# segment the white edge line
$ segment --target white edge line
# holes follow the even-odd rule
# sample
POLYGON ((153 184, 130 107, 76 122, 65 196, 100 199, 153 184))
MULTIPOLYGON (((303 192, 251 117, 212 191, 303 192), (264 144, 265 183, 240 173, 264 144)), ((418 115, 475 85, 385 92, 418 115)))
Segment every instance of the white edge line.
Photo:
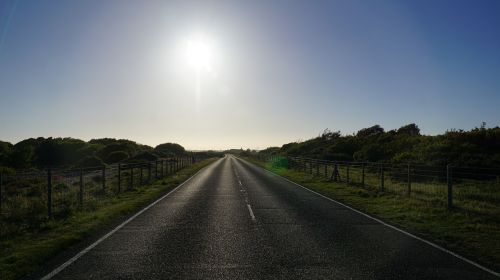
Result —
POLYGON ((322 197, 349 209, 355 212, 373 220, 390 228, 416 239, 429 245, 433 247, 449 254, 455 257, 487 272, 495 276, 500 277, 500 273, 496 272, 462 256, 458 254, 444 248, 436 244, 415 235, 394 226, 386 223, 381 220, 367 214, 340 202, 319 193, 301 185, 273 172, 254 164, 269 173, 279 177, 293 184, 322 197))
POLYGON ((41 280, 49 280, 70 265, 88 252, 110 236, 140 215, 159 202, 165 198, 185 184, 202 171, 212 164, 209 164, 198 171, 190 177, 169 192, 150 204, 119 225, 115 228, 100 238, 92 244, 81 251, 74 256, 70 259, 40 279, 41 280))
POLYGON ((381 220, 367 214, 340 202, 325 196, 319 193, 301 185, 286 178, 280 175, 265 169, 269 172, 286 180, 287 181, 318 195, 329 200, 349 209, 371 219, 380 223, 390 228, 400 232, 414 238, 431 246, 456 257, 462 260, 495 276, 500 277, 500 273, 496 272, 462 256, 427 240, 410 233, 392 225, 386 223, 381 220))

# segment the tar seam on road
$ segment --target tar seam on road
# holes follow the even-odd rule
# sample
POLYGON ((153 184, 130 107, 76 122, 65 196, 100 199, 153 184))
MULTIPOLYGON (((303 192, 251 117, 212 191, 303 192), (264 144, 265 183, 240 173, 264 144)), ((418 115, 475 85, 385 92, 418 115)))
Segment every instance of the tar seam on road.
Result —
POLYGON ((176 187, 166 194, 150 204, 119 225, 111 231, 106 234, 89 246, 78 253, 73 257, 40 279, 41 280, 46 280, 50 279, 56 275, 77 260, 99 244, 120 229, 140 215, 159 202, 174 192, 193 178, 197 175, 207 167, 213 164, 213 163, 199 170, 194 174, 176 187))
POLYGON ((449 254, 470 264, 491 274, 495 276, 500 277, 500 273, 496 272, 462 256, 429 241, 412 234, 394 226, 386 223, 381 220, 367 214, 349 206, 319 193, 301 185, 286 178, 280 175, 266 169, 262 168, 269 173, 279 177, 289 182, 306 190, 322 197, 349 209, 355 212, 373 220, 379 223, 413 238, 425 243, 433 247, 449 254))

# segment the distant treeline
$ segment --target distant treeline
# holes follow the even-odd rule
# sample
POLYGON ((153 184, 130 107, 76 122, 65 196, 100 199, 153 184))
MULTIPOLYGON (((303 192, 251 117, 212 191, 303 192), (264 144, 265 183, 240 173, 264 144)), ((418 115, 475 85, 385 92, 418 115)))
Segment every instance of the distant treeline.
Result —
POLYGON ((362 161, 396 163, 412 163, 432 165, 440 165, 453 164, 459 166, 494 167, 500 167, 500 127, 486 128, 484 122, 481 127, 469 131, 459 130, 450 130, 441 135, 431 136, 421 135, 419 127, 413 123, 394 130, 386 131, 378 125, 362 129, 352 135, 343 135, 339 132, 334 132, 326 130, 318 137, 302 142, 294 142, 286 144, 281 147, 273 147, 260 151, 261 154, 277 154, 308 157, 328 160, 343 161, 362 161))
MULTIPOLYGON (((0 168, 9 168, 22 169, 35 168, 39 169, 49 167, 96 166, 121 162, 129 162, 152 161, 161 158, 172 157, 186 155, 187 153, 181 145, 174 143, 167 143, 161 144, 155 147, 139 144, 133 141, 122 139, 114 139, 110 138, 94 139, 87 142, 78 139, 70 138, 46 138, 38 137, 24 140, 14 145, 7 142, 0 141, 0 168)), ((208 156, 211 152, 197 152, 208 156)))

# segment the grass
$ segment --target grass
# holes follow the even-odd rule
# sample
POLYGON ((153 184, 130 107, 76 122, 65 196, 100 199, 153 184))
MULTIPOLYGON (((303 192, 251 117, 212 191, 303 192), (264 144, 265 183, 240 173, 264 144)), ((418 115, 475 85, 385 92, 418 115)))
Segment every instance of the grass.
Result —
POLYGON ((433 185, 420 183, 411 188, 415 190, 410 197, 391 190, 381 191, 377 188, 360 186, 355 184, 342 182, 331 182, 324 176, 311 174, 286 168, 279 164, 261 161, 253 158, 244 158, 249 161, 326 196, 346 204, 426 239, 457 253, 476 261, 496 271, 500 271, 500 221, 499 204, 494 202, 475 202, 459 203, 453 210, 448 210, 444 202, 445 198, 431 199, 427 191, 433 192, 433 185))
POLYGON ((137 211, 186 180, 196 172, 217 159, 207 159, 180 170, 176 173, 147 185, 140 186, 112 197, 108 197, 101 200, 90 209, 86 208, 80 211, 73 212, 67 218, 59 220, 52 219, 45 222, 35 231, 31 230, 17 231, 17 235, 4 235, 0 241, 0 274, 2 280, 15 279, 25 276, 39 269, 48 260, 72 245, 83 240, 119 219, 137 211))

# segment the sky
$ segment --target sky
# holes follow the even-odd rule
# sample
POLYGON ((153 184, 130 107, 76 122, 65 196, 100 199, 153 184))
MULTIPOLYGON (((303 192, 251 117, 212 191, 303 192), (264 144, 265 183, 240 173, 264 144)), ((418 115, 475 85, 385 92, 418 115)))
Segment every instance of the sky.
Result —
POLYGON ((264 148, 307 139, 318 135, 326 128, 346 134, 377 124, 388 130, 415 122, 424 134, 436 135, 450 129, 471 129, 486 121, 488 127, 500 126, 500 0, 471 1, 447 0, 391 1, 352 0, 312 1, 197 1, 59 0, 0 0, 0 139, 14 143, 30 137, 72 137, 87 140, 104 137, 125 138, 153 146, 165 142, 177 142, 189 149, 264 148))

